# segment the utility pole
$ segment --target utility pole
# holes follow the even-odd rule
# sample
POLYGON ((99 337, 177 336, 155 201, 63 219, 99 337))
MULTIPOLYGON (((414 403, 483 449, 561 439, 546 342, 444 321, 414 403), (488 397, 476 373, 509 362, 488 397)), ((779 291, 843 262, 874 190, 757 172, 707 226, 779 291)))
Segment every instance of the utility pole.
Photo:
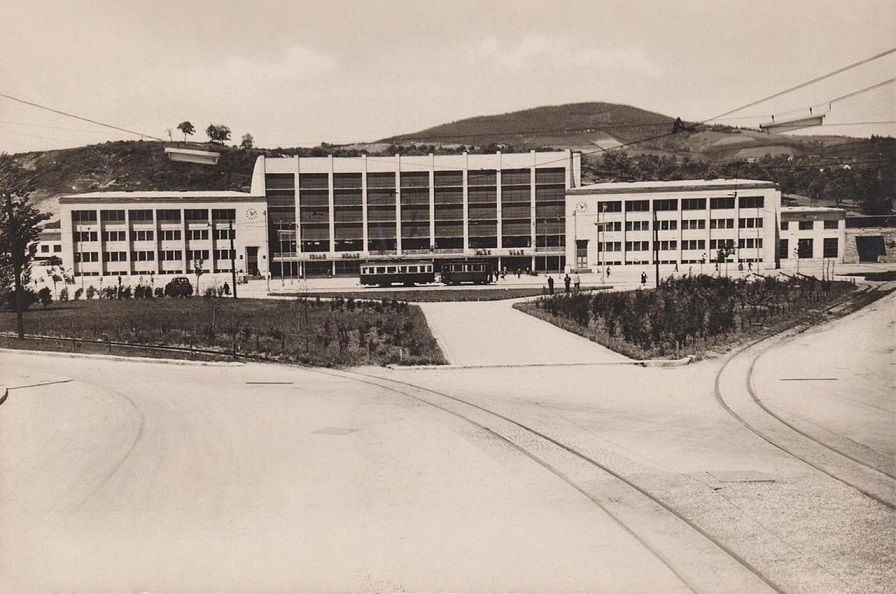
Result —
POLYGON ((237 281, 235 265, 235 255, 234 238, 233 221, 230 221, 228 226, 230 242, 230 256, 231 264, 232 284, 233 296, 235 300, 237 297, 237 281))
POLYGON ((653 240, 654 248, 653 250, 655 266, 655 279, 656 287, 659 287, 660 282, 659 261, 658 223, 656 206, 654 203, 653 218, 653 240))

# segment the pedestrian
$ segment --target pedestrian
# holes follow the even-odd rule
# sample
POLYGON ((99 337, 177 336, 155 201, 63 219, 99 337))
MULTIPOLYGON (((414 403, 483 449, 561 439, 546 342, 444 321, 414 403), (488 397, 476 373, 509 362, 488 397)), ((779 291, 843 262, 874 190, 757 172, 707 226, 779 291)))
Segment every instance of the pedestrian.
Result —
POLYGON ((575 273, 573 279, 575 292, 578 293, 580 290, 581 281, 580 277, 578 273, 575 273))
POLYGON ((228 297, 231 293, 230 287, 228 283, 226 281, 223 285, 223 294, 228 297))
POLYGON ((674 272, 676 273, 680 272, 679 271, 678 263, 677 262, 675 263, 674 272))
POLYGON ((748 261, 748 271, 752 271, 753 269, 751 260, 749 263, 748 261))
POLYGON ((572 280, 568 273, 566 274, 564 278, 565 292, 568 293, 570 292, 571 280, 572 280))
POLYGON ((521 277, 521 269, 522 268, 518 267, 516 269, 516 275, 518 279, 521 277))
POLYGON ((606 275, 609 279, 611 272, 609 265, 606 269, 606 275))
POLYGON ((641 284, 642 286, 646 286, 647 280, 647 273, 642 271, 641 276, 641 284))
POLYGON ((553 278, 550 274, 547 279, 548 287, 548 293, 552 295, 554 294, 554 280, 553 278))
POLYGON ((688 273, 689 278, 692 274, 692 266, 689 266, 688 273))

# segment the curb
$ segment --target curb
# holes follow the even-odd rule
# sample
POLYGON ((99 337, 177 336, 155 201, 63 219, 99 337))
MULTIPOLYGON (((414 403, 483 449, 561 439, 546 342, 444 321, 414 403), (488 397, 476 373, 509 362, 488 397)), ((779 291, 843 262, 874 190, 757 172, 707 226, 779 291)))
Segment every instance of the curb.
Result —
POLYGON ((8 387, 7 389, 4 385, 2 388, 3 390, 3 394, 0 398, 0 405, 1 405, 7 400, 8 396, 8 387))
POLYGON ((668 368, 685 366, 696 360, 692 355, 676 360, 639 360, 603 362, 541 363, 508 363, 486 364, 473 364, 421 365, 406 365, 390 364, 384 367, 390 370, 447 370, 480 369, 521 368, 542 367, 585 367, 608 366, 635 366, 668 368))
POLYGON ((24 349, 12 349, 0 348, 0 352, 17 353, 37 354, 50 357, 69 358, 87 358, 114 361, 151 362, 174 365, 188 365, 211 366, 229 367, 244 366, 245 362, 219 361, 196 361, 172 359, 143 357, 136 357, 83 353, 71 353, 56 351, 36 351, 24 349))

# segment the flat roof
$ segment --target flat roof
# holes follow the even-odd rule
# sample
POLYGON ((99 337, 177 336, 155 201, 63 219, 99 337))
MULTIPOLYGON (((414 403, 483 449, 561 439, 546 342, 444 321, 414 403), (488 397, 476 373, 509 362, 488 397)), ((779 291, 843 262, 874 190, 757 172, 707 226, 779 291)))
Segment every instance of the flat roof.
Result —
POLYGON ((846 213, 845 209, 832 207, 823 207, 801 206, 781 206, 781 213, 809 213, 813 212, 824 213, 846 213))
POLYGON ((88 204, 92 203, 101 204, 152 202, 169 203, 176 203, 181 202, 190 203, 220 201, 229 203, 241 201, 264 201, 266 196, 234 191, 223 190, 221 191, 126 191, 92 192, 80 194, 62 195, 59 200, 61 204, 88 204))
POLYGON ((715 179, 713 180, 684 180, 662 181, 624 182, 607 182, 592 184, 573 189, 567 191, 568 194, 598 194, 631 193, 670 192, 701 190, 775 189, 777 185, 771 181, 744 179, 715 179))

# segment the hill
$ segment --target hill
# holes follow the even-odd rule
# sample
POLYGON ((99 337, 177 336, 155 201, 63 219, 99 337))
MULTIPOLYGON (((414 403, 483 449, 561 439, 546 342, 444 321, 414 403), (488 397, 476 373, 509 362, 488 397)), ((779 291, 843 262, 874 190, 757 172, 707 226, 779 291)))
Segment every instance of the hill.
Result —
MULTIPOLYGON (((176 190, 249 190, 254 162, 259 155, 352 156, 363 154, 411 154, 507 151, 552 148, 579 150, 583 155, 583 181, 629 181, 724 177, 767 179, 779 183, 784 192, 809 196, 819 203, 841 204, 848 200, 866 209, 864 195, 874 195, 872 211, 887 211, 886 201, 896 193, 891 181, 896 173, 896 140, 889 138, 856 139, 847 137, 770 135, 756 131, 695 125, 675 129, 671 117, 627 106, 604 103, 582 103, 531 109, 507 114, 471 118, 365 145, 340 146, 323 144, 312 148, 243 149, 211 144, 221 156, 216 166, 172 162, 166 156, 163 143, 136 141, 109 142, 70 149, 14 154, 15 162, 33 173, 36 186, 34 202, 42 210, 56 215, 60 195, 93 191, 176 190), (627 144, 622 150, 609 150, 627 144)), ((190 144, 190 148, 200 148, 204 145, 190 144)))
POLYGON ((596 102, 539 107, 500 115, 475 117, 437 126, 419 132, 392 137, 381 141, 397 144, 419 143, 434 144, 450 144, 455 143, 480 146, 498 144, 508 144, 518 148, 531 148, 553 146, 560 146, 572 148, 602 146, 609 149, 614 145, 659 134, 672 129, 674 118, 629 106, 596 102))

